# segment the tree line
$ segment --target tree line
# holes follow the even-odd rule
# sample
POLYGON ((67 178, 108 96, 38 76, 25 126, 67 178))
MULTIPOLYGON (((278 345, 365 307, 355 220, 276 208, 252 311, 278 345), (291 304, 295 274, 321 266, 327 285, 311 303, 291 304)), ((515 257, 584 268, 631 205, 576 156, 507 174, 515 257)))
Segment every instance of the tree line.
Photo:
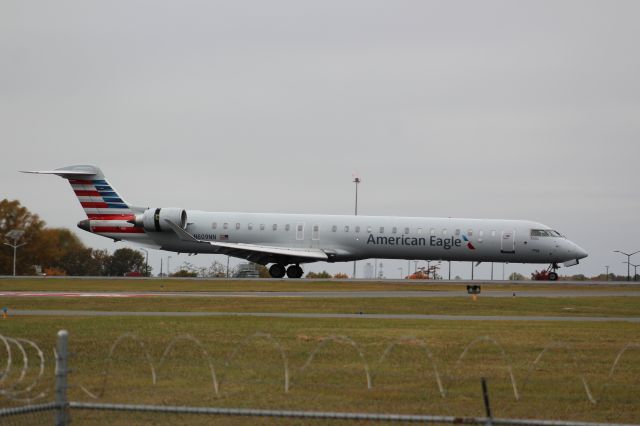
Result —
MULTIPOLYGON (((18 201, 3 199, 0 203, 0 233, 3 237, 3 242, 14 243, 5 236, 12 230, 20 230, 25 232, 16 243, 24 245, 17 250, 16 275, 33 275, 40 273, 51 275, 94 276, 122 276, 129 273, 144 275, 149 275, 151 268, 145 268, 145 259, 141 252, 128 248, 120 248, 109 254, 107 250, 99 250, 86 247, 75 234, 65 228, 49 228, 39 216, 31 212, 18 201)), ((3 244, 0 250, 0 275, 11 275, 13 271, 13 248, 3 244)))

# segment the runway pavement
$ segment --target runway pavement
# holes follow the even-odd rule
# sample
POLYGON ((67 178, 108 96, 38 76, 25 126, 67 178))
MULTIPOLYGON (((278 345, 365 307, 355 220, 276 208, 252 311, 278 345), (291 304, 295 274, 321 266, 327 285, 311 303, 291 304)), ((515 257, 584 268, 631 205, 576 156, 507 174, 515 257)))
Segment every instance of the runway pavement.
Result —
MULTIPOLYGON (((180 298, 184 297, 225 298, 360 298, 436 298, 469 297, 465 289, 449 291, 272 291, 222 292, 105 292, 101 291, 91 292, 32 291, 6 291, 0 292, 0 297, 94 297, 117 298, 154 297, 163 297, 180 298)), ((594 297, 640 297, 640 290, 592 290, 575 288, 571 290, 527 290, 515 291, 493 290, 483 291, 478 297, 507 298, 517 297, 536 298, 571 298, 594 297)))
POLYGON ((467 315, 432 315, 410 314, 377 314, 355 313, 281 313, 207 312, 143 312, 121 311, 69 310, 12 310, 10 316, 30 316, 101 317, 135 316, 152 317, 256 317, 279 318, 336 319, 387 319, 410 320, 476 321, 507 321, 530 322, 621 322, 640 323, 640 317, 604 317, 554 316, 516 316, 504 315, 489 316, 467 315))

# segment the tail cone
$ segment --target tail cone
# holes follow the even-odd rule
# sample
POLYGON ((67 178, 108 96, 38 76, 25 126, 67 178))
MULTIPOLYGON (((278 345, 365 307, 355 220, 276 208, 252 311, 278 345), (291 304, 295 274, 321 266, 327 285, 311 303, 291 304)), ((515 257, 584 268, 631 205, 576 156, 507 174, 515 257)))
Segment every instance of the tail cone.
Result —
POLYGON ((90 221, 87 219, 81 221, 77 223, 78 228, 79 228, 88 232, 91 232, 90 225, 90 221))

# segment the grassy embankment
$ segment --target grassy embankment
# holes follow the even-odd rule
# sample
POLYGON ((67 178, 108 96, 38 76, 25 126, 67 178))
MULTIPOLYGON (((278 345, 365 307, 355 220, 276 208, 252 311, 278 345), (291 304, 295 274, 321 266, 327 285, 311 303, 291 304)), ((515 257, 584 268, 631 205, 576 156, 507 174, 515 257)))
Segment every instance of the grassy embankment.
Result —
MULTIPOLYGON (((478 416, 483 414, 479 377, 488 377, 494 414, 499 417, 539 418, 621 422, 636 422, 640 415, 640 351, 634 348, 626 352, 611 376, 610 371, 617 354, 630 342, 640 343, 640 328, 637 324, 615 323, 579 323, 451 322, 442 321, 231 318, 60 318, 15 318, 1 321, 3 335, 29 338, 41 344, 47 358, 47 386, 53 379, 51 350, 57 330, 64 328, 70 330, 70 346, 73 353, 70 395, 71 399, 91 401, 80 386, 102 396, 99 401, 109 402, 347 411, 441 414, 478 416), (172 338, 188 334, 196 338, 202 346, 180 339, 160 362, 172 338), (135 333, 139 340, 123 339, 109 362, 107 356, 117 338, 128 332, 135 333), (213 364, 220 387, 220 396, 214 394, 208 360, 213 364), (285 354, 290 380, 289 392, 284 391, 284 363, 278 344, 285 354), (327 336, 346 336, 354 341, 358 349, 344 339, 321 345, 327 336), (157 384, 153 385, 145 349, 157 373, 157 384), (435 362, 446 396, 440 394, 433 367, 435 362), (372 387, 368 389, 363 358, 371 373, 372 387), (385 351, 401 338, 407 338, 384 357, 385 351), (590 401, 582 381, 583 377, 596 404, 590 401), (534 364, 537 356, 549 345, 554 346, 534 364), (514 396, 514 385, 510 380, 509 367, 513 373, 518 399, 514 396), (483 339, 471 345, 480 336, 490 336, 497 344, 483 339), (421 343, 428 345, 432 358, 427 355, 421 343), (315 358, 304 368, 310 356, 317 350, 315 358)), ((128 424, 132 417, 74 412, 76 422, 128 424)), ((210 424, 213 419, 155 415, 133 417, 136 422, 154 424, 160 421, 210 424)), ((252 423, 248 420, 233 419, 237 423, 252 423)), ((283 424, 281 420, 259 423, 283 424)), ((7 399, 0 399, 0 405, 8 405, 7 399)), ((223 425, 230 419, 217 419, 223 425)))
MULTIPOLYGON (((0 335, 28 338, 40 344, 47 358, 45 381, 38 388, 52 398, 53 362, 51 354, 57 329, 69 329, 72 366, 70 397, 75 400, 92 401, 81 389, 81 385, 101 396, 98 401, 111 402, 318 410, 440 414, 478 416, 483 414, 479 377, 488 377, 494 415, 501 417, 565 419, 632 423, 640 417, 640 351, 636 345, 626 352, 611 374, 616 355, 628 344, 640 345, 640 325, 627 323, 469 322, 398 320, 253 318, 242 317, 184 318, 140 317, 80 318, 11 316, 0 322, 0 335), (139 340, 124 337, 109 362, 108 355, 114 342, 125 333, 134 333, 139 340), (201 345, 179 339, 160 363, 173 338, 187 335, 194 337, 201 345), (289 392, 284 392, 284 363, 278 344, 285 355, 290 379, 289 392), (215 369, 221 394, 214 394, 208 360, 215 369), (356 346, 341 338, 321 345, 328 336, 347 336, 356 346), (154 386, 145 350, 158 376, 154 386), (436 365, 446 396, 441 395, 434 370, 436 365), (363 360, 369 368, 372 387, 368 389, 363 360), (512 371, 518 395, 516 399, 508 368, 512 371), (485 335, 496 341, 484 340, 473 342, 485 335), (317 355, 304 367, 315 350, 317 355), (584 383, 595 402, 590 401, 584 383), (429 347, 430 358, 422 345, 429 347)), ((564 298, 560 299, 524 298, 493 299, 480 297, 475 303, 470 298, 368 299, 238 298, 146 298, 124 299, 81 298, 4 298, 1 304, 23 309, 73 309, 170 311, 332 312, 550 315, 639 316, 637 297, 564 298)), ((311 422, 156 415, 130 415, 76 412, 72 413, 77 424, 138 424, 179 423, 294 424, 311 422)), ((130 290, 136 285, 158 286, 158 281, 106 281, 99 282, 44 280, 45 285, 76 286, 73 290, 85 290, 88 283, 95 290, 130 290)), ((246 282, 243 289, 297 291, 304 288, 345 289, 345 283, 246 282)), ((238 282, 168 282, 167 286, 186 286, 193 291, 238 290, 238 282)), ((391 289, 387 283, 349 283, 348 289, 391 289)), ((26 382, 37 373, 36 353, 27 347, 31 363, 26 382)), ((42 285, 42 280, 36 280, 28 290, 54 289, 42 285)), ((18 374, 13 372, 3 384, 5 390, 18 374)), ((5 366, 6 354, 0 347, 0 365, 5 366)), ((20 366, 21 358, 15 349, 14 365, 20 366)), ((2 290, 15 282, 1 280, 2 290)), ((0 407, 13 404, 0 397, 0 407)))
POLYGON ((278 297, 274 298, 254 297, 167 297, 111 298, 84 297, 80 298, 26 297, 0 298, 0 305, 9 308, 9 315, 14 310, 79 310, 161 312, 184 311, 209 312, 262 312, 329 313, 406 314, 489 315, 515 315, 636 317, 640 316, 640 299, 633 297, 544 298, 484 298, 480 295, 475 302, 470 297, 442 298, 302 298, 278 297))

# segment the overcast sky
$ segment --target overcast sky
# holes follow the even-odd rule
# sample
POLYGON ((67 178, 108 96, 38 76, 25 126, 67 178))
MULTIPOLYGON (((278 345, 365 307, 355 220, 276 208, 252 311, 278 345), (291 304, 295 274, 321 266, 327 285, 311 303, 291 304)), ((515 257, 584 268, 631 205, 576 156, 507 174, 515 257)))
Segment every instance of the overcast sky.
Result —
MULTIPOLYGON (((73 164, 96 164, 127 200, 138 205, 224 211, 348 214, 353 212, 352 172, 361 175, 360 214, 385 215, 520 218, 540 221, 561 231, 591 254, 581 265, 561 272, 596 274, 609 264, 613 272, 626 273, 625 259, 612 250, 640 251, 639 229, 640 89, 640 2, 634 1, 282 1, 5 1, 0 2, 0 142, 2 146, 0 198, 18 199, 52 226, 73 228, 88 246, 113 249, 122 246, 74 228, 84 215, 68 185, 59 178, 18 174, 18 170, 55 168, 73 164)), ((351 264, 316 264, 311 270, 351 271, 351 264)), ((386 262, 386 276, 397 276, 406 262, 386 262)), ((202 255, 188 259, 204 266, 214 258, 202 255)), ((469 267, 456 264, 453 275, 469 275, 469 267)), ((509 266, 509 270, 532 271, 535 266, 509 266)), ((160 252, 150 258, 157 273, 160 252)), ((489 268, 482 264, 477 276, 487 276, 489 268)), ((173 256, 172 267, 187 259, 173 256)))

